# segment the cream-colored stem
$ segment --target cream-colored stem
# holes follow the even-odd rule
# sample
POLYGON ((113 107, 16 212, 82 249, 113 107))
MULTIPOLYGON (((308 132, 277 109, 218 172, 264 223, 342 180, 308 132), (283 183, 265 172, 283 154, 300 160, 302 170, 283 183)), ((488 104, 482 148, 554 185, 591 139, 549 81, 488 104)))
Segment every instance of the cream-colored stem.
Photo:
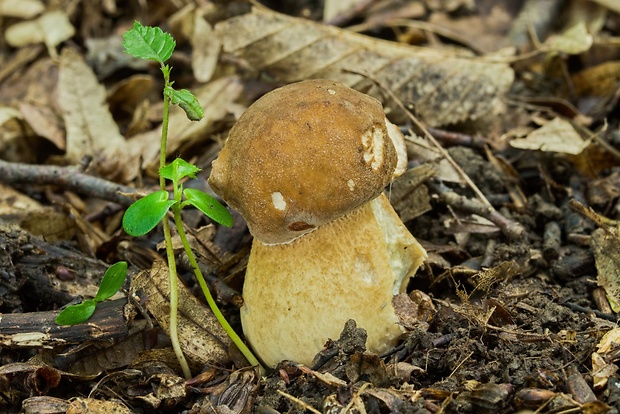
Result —
POLYGON ((309 365, 328 338, 337 339, 346 321, 353 318, 368 334, 367 348, 378 353, 388 350, 402 333, 392 305, 392 298, 426 258, 426 253, 397 216, 384 194, 354 211, 288 244, 265 245, 255 239, 247 268, 244 289, 244 305, 241 310, 241 320, 246 337, 259 357, 271 367, 284 358, 309 365))

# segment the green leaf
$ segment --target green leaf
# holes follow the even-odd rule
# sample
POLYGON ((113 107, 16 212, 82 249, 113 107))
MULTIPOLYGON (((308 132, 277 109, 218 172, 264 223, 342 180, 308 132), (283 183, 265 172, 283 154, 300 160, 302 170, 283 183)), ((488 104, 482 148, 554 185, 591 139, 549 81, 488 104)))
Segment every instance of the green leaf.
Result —
POLYGON ((113 296, 123 285, 127 272, 127 262, 121 261, 110 266, 106 271, 102 279, 97 293, 94 299, 97 303, 103 301, 113 296))
POLYGON ((188 118, 192 121, 200 121, 204 116, 204 111, 197 99, 190 91, 185 89, 177 90, 171 87, 165 87, 164 92, 171 100, 172 104, 178 104, 185 112, 188 118))
POLYGON ((161 190, 150 194, 132 204, 125 212, 122 222, 125 232, 132 236, 136 237, 144 235, 156 227, 166 214, 169 209, 176 201, 169 199, 168 192, 161 190))
POLYGON ((160 176, 167 179, 172 181, 176 186, 180 180, 186 177, 192 178, 196 178, 196 173, 200 171, 200 169, 192 164, 189 163, 181 158, 177 158, 171 163, 160 169, 159 172, 160 176))
POLYGON ((231 213, 220 203, 213 197, 199 190, 190 188, 183 189, 186 200, 183 204, 188 204, 192 205, 209 217, 213 220, 227 227, 232 227, 234 222, 231 213))
POLYGON ((81 323, 87 321, 91 317, 95 310, 96 306, 96 302, 93 300, 86 300, 79 304, 75 305, 71 305, 62 310, 58 316, 56 317, 55 322, 60 325, 73 325, 81 323))
POLYGON ((153 60, 162 63, 162 64, 170 58, 174 50, 176 43, 170 34, 164 32, 158 27, 143 26, 136 20, 133 27, 122 35, 124 40, 123 45, 127 53, 135 57, 147 60, 153 60))

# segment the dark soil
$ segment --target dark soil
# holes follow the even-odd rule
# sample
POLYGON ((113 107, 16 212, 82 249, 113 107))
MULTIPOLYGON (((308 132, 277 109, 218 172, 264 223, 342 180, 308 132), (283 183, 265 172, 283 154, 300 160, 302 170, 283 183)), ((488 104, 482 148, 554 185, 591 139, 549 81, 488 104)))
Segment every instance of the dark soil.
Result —
MULTIPOLYGON (((398 346, 383 356, 365 351, 365 332, 349 320, 340 337, 331 339, 309 368, 286 360, 263 377, 231 348, 230 362, 197 367, 195 379, 184 381, 164 331, 145 309, 150 298, 122 294, 99 309, 87 327, 60 329, 53 323, 59 307, 82 299, 95 289, 105 265, 121 259, 131 262, 130 278, 165 253, 158 248, 160 233, 135 241, 119 232, 123 200, 103 205, 52 182, 11 182, 11 186, 71 220, 71 237, 44 238, 34 234, 16 210, 0 216, 0 411, 34 413, 122 412, 149 413, 296 413, 309 411, 331 413, 618 413, 620 409, 620 343, 601 355, 598 346, 605 333, 618 328, 618 315, 611 310, 598 280, 601 252, 612 263, 609 277, 613 280, 618 246, 617 230, 608 230, 606 245, 598 245, 592 235, 599 226, 570 202, 574 200, 613 220, 619 219, 620 184, 618 94, 616 74, 615 92, 597 100, 588 125, 598 136, 582 155, 515 149, 499 136, 516 126, 536 127, 540 117, 573 111, 568 98, 547 101, 534 108, 513 102, 495 119, 472 120, 432 131, 441 144, 494 208, 490 210, 468 184, 443 181, 431 172, 421 183, 405 184, 411 194, 418 189, 424 215, 413 215, 405 224, 428 251, 430 258, 411 281, 398 309, 407 331, 398 346), (84 229, 90 225, 110 237, 95 248, 86 242, 93 235, 84 229), (605 373, 594 373, 593 357, 607 364, 605 373), (71 202, 80 197, 83 202, 79 215, 71 202)), ((238 305, 251 239, 240 216, 234 229, 216 228, 202 245, 201 265, 228 320, 240 332, 238 305)), ((539 73, 522 61, 510 96, 566 96, 553 89, 551 71, 539 73), (531 85, 533 73, 544 78, 535 86, 531 85)), ((219 147, 214 142, 227 134, 233 117, 221 117, 203 141, 188 143, 178 151, 207 170, 219 147)), ((19 146, 3 149, 1 158, 31 162, 48 157, 42 154, 51 144, 34 137, 39 153, 33 158, 19 160, 19 146)), ((320 2, 302 2, 285 10, 291 14, 320 18, 320 2)), ((247 100, 273 85, 249 76, 243 81, 247 100)), ((191 84, 187 48, 176 61, 182 83, 191 84)), ((183 282, 200 298, 189 264, 179 259, 183 282)), ((563 56, 564 70, 573 73, 588 65, 589 60, 563 56)), ((604 27, 611 36, 620 36, 620 19, 610 11, 604 27)), ((164 6, 148 16, 156 22, 167 22, 172 12, 164 6)), ((83 13, 95 13, 112 28, 118 21, 106 11, 84 9, 83 13)), ((184 218, 196 228, 208 223, 189 212, 184 218)), ((405 197, 393 203, 401 214, 411 201, 405 197)), ((437 164, 414 156, 409 167, 437 164)), ((101 82, 110 82, 132 68, 124 67, 101 82)), ((462 7, 447 13, 455 18, 471 12, 462 7)), ((156 180, 145 170, 143 180, 154 188, 156 180)), ((617 50, 594 60, 619 59, 617 50)), ((377 29, 375 36, 390 37, 393 33, 377 29)), ((412 124, 401 126, 422 135, 412 124)), ((14 201, 2 200, 12 209, 14 201)))

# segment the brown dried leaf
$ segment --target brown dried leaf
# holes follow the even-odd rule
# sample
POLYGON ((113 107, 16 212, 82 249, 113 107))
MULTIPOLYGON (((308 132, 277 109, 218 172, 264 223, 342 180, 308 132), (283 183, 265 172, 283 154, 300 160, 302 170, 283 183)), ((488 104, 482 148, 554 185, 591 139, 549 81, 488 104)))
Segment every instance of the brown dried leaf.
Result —
POLYGON ((70 48, 65 48, 61 54, 58 85, 58 98, 66 129, 67 158, 73 162, 79 162, 84 156, 92 156, 96 162, 115 160, 118 167, 125 170, 130 167, 126 162, 126 143, 109 111, 106 101, 106 95, 104 87, 99 83, 93 71, 85 62, 79 53, 70 48))
POLYGON ((79 397, 73 400, 72 400, 70 405, 65 414, 130 414, 133 412, 123 404, 119 402, 110 400, 99 400, 92 398, 83 398, 79 397))
POLYGON ((597 278, 598 284, 604 288, 610 301, 613 310, 617 313, 620 309, 620 251, 617 249, 620 242, 620 234, 617 226, 608 226, 595 230, 592 234, 592 246, 594 254, 597 271, 597 278))
POLYGON ((424 164, 407 171, 400 177, 392 183, 389 194, 391 203, 398 212, 401 219, 405 223, 431 210, 430 199, 427 187, 421 184, 426 180, 433 176, 435 172, 435 167, 431 164, 424 164))
POLYGON ((65 413, 69 406, 69 402, 59 398, 48 396, 33 396, 22 401, 21 409, 24 414, 48 414, 65 413))
POLYGON ((580 154, 590 143, 589 141, 582 139, 571 123, 560 118, 555 118, 541 127, 528 134, 526 138, 513 139, 510 143, 511 147, 532 150, 540 150, 546 152, 555 152, 576 155, 580 154))
POLYGON ((200 82, 206 82, 210 80, 217 67, 221 45, 214 33, 213 27, 205 20, 201 13, 197 12, 193 14, 193 31, 189 38, 192 45, 192 67, 195 78, 200 82))
POLYGON ((58 211, 51 207, 45 207, 43 208, 29 211, 21 221, 20 226, 31 234, 43 236, 45 240, 49 242, 72 239, 76 233, 76 226, 74 221, 66 214, 58 211))
POLYGON ((34 20, 17 23, 9 27, 5 33, 5 38, 8 44, 14 47, 22 47, 30 44, 45 43, 49 48, 53 48, 74 35, 75 29, 64 12, 58 10, 48 12, 34 20))
POLYGON ((486 61, 482 58, 462 57, 432 49, 410 47, 375 39, 305 20, 290 17, 255 8, 252 13, 232 18, 216 25, 215 30, 223 45, 224 51, 246 60, 250 66, 281 82, 288 83, 310 78, 324 78, 336 80, 380 98, 383 94, 365 75, 376 80, 395 93, 406 104, 413 104, 417 113, 430 125, 443 125, 481 117, 486 114, 496 112, 504 108, 500 98, 512 83, 515 74, 508 64, 486 61))
POLYGON ((59 118, 50 107, 24 102, 20 102, 19 108, 24 119, 38 136, 45 138, 61 150, 65 150, 65 133, 59 118))
MULTIPOLYGON (((190 363, 200 369, 206 364, 225 365, 229 359, 228 350, 230 339, 210 310, 188 291, 181 283, 179 289, 179 311, 178 330, 181 346, 190 363)), ((160 261, 156 261, 150 272, 141 272, 132 280, 130 291, 147 300, 143 303, 164 330, 169 331, 169 279, 168 268, 160 261)))
POLYGON ((127 337, 120 340, 111 345, 107 344, 89 348, 89 351, 79 355, 77 360, 67 369, 67 371, 80 377, 94 377, 100 375, 102 372, 109 371, 125 367, 134 362, 146 350, 144 325, 147 323, 143 320, 139 320, 140 328, 135 322, 131 329, 131 334, 127 337))
POLYGON ((18 2, 13 0, 0 0, 0 16, 15 17, 25 19, 32 18, 41 13, 45 10, 45 5, 40 0, 22 0, 18 2))
POLYGON ((16 190, 4 184, 0 184, 0 220, 11 222, 19 221, 31 212, 43 209, 43 207, 39 202, 16 190))
POLYGON ((590 1, 598 4, 616 13, 620 13, 620 3, 616 0, 590 0, 590 1))
POLYGON ((620 81, 620 61, 616 60, 614 61, 608 61, 585 69, 572 76, 575 87, 575 91, 578 95, 582 96, 586 95, 601 96, 605 97, 611 95, 615 92, 620 81))
POLYGON ((189 4, 172 16, 169 20, 173 35, 178 42, 188 41, 192 47, 192 61, 191 63, 194 76, 199 82, 206 82, 210 80, 217 66, 221 47, 220 41, 215 37, 212 26, 205 17, 206 10, 193 4, 189 4))
POLYGON ((592 35, 588 33, 585 22, 581 21, 560 34, 551 36, 545 43, 546 47, 553 51, 570 54, 578 54, 586 52, 592 45, 593 41, 592 35))
POLYGON ((339 14, 351 10, 358 6, 363 1, 357 0, 326 0, 323 9, 323 21, 330 21, 335 18, 339 14))
POLYGON ((6 123, 11 120, 17 119, 21 119, 22 115, 19 111, 14 108, 10 107, 0 107, 0 126, 4 125, 6 123))

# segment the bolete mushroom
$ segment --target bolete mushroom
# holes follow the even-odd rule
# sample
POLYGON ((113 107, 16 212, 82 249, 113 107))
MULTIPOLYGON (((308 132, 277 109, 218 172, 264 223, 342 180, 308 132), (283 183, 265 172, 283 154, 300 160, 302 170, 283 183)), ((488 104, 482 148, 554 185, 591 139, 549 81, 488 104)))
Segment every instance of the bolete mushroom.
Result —
POLYGON ((392 297, 406 288, 407 282, 426 257, 426 253, 400 220, 383 193, 385 186, 406 170, 406 151, 403 137, 398 128, 386 119, 381 104, 375 99, 339 83, 327 80, 308 80, 282 87, 263 96, 247 109, 231 130, 225 144, 214 164, 208 183, 228 204, 243 215, 254 238, 246 272, 241 313, 243 331, 251 346, 264 363, 273 366, 285 358, 308 365, 329 338, 337 338, 347 320, 353 319, 368 333, 367 350, 380 353, 392 347, 403 332, 392 305, 392 297))

